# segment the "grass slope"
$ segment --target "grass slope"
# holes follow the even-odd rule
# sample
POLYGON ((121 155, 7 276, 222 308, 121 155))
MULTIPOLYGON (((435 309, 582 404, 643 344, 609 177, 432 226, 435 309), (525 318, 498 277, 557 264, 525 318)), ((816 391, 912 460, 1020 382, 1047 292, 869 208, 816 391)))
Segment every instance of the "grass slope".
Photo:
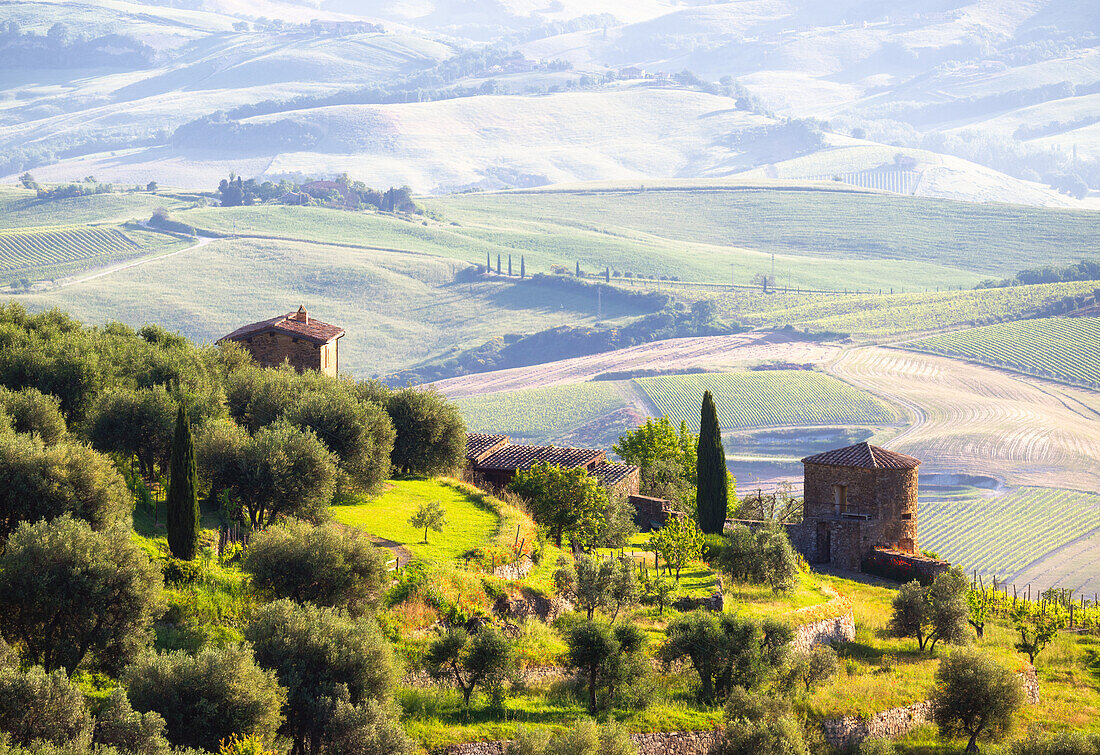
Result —
POLYGON ((488 543, 498 528, 500 518, 490 510, 477 504, 474 498, 456 489, 433 480, 395 480, 376 498, 333 508, 334 517, 339 523, 362 530, 372 535, 404 544, 418 557, 436 561, 454 561, 464 554, 488 543), (424 531, 411 526, 408 521, 419 505, 437 500, 447 513, 443 533, 428 532, 428 542, 424 543, 424 531))
MULTIPOLYGON (((532 332, 563 324, 593 324, 596 320, 596 302, 580 295, 491 281, 471 283, 456 282, 455 275, 466 265, 442 258, 269 240, 217 240, 201 249, 142 265, 72 287, 17 297, 30 307, 60 306, 88 323, 118 320, 135 326, 154 321, 199 340, 213 340, 246 323, 294 310, 302 303, 321 320, 343 326, 349 334, 341 341, 341 370, 361 377, 390 373, 482 343, 501 334, 503 321, 510 332, 532 332)), ((626 307, 604 307, 604 317, 620 317, 639 313, 626 307)))
POLYGON ((907 348, 938 354, 961 357, 982 363, 1095 388, 1100 386, 1100 319, 1091 317, 1075 318, 1050 318, 1012 322, 943 334, 907 344, 907 348))
POLYGON ((765 371, 761 372, 666 376, 639 379, 635 381, 659 409, 676 423, 685 419, 692 430, 699 431, 699 404, 704 390, 711 390, 714 395, 720 424, 724 430, 754 427, 830 425, 878 425, 892 423, 898 419, 894 410, 876 398, 834 378, 820 373, 805 371, 765 371))
MULTIPOLYGON (((1007 205, 975 204, 899 196, 853 190, 728 184, 703 181, 665 185, 658 181, 636 190, 515 192, 486 195, 458 195, 431 200, 428 205, 458 222, 500 225, 494 218, 507 217, 510 224, 536 229, 547 226, 589 230, 612 235, 642 235, 721 247, 745 247, 763 252, 824 259, 899 260, 992 275, 1007 275, 1025 267, 1074 260, 1096 240, 1096 214, 1088 211, 1056 210, 1007 205)), ((908 286, 943 286, 928 272, 908 282, 908 286)), ((697 279, 729 280, 727 268, 697 279)), ((777 260, 776 273, 783 280, 787 266, 777 260)), ((689 279, 696 266, 689 264, 680 276, 689 279)), ((805 276, 796 265, 790 272, 796 280, 805 276)))

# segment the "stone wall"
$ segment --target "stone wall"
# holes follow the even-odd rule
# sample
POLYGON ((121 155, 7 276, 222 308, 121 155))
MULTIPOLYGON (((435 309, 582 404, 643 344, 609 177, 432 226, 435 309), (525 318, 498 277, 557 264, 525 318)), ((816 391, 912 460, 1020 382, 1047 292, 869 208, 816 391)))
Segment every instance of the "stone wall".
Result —
POLYGON ((240 343, 251 353, 254 360, 259 364, 266 367, 276 367, 286 361, 297 370, 320 370, 335 376, 337 368, 336 349, 335 343, 331 345, 332 351, 329 356, 329 367, 322 370, 325 347, 304 339, 296 339, 286 335, 268 332, 253 336, 240 343))
MULTIPOLYGON (((931 720, 932 708, 932 701, 923 701, 907 706, 886 710, 867 718, 852 716, 826 720, 821 723, 826 740, 829 744, 842 750, 855 747, 867 738, 887 738, 891 739, 903 736, 922 723, 931 720)), ((1017 674, 1025 691, 1025 698, 1028 704, 1037 704, 1039 700, 1039 683, 1034 667, 1030 667, 1026 670, 1017 674)))
POLYGON ((796 627, 794 638, 791 643, 792 649, 796 651, 807 651, 819 645, 853 641, 856 634, 856 629, 853 615, 850 610, 845 614, 796 627))
POLYGON ((521 580, 525 578, 535 566, 530 556, 525 555, 514 564, 503 564, 492 569, 492 575, 499 578, 510 580, 521 580))
POLYGON ((634 494, 629 496, 629 501, 634 507, 635 511, 634 522, 641 531, 646 532, 663 527, 670 517, 682 517, 684 513, 674 510, 668 500, 634 494))
POLYGON ((855 747, 868 738, 886 738, 891 739, 902 736, 931 717, 931 702, 923 701, 909 706, 892 709, 875 714, 868 718, 853 716, 826 720, 821 723, 826 741, 834 747, 844 750, 855 747))
MULTIPOLYGON (((632 734, 631 738, 640 755, 707 755, 720 736, 719 731, 683 731, 681 732, 663 732, 644 734, 632 734)), ((433 755, 505 755, 508 741, 487 741, 454 745, 432 751, 433 755)))

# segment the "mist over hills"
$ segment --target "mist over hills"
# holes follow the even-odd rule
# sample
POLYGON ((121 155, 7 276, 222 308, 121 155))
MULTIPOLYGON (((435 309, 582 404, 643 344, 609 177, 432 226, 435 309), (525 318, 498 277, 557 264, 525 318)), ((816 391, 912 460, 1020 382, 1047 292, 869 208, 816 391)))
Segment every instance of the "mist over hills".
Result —
POLYGON ((99 180, 208 189, 229 171, 249 176, 349 174, 372 185, 407 185, 420 193, 535 186, 575 181, 749 176, 843 181, 871 188, 967 200, 1074 206, 1100 185, 1100 50, 1096 45, 1100 11, 1085 2, 813 2, 785 0, 716 3, 645 0, 463 2, 459 0, 378 3, 181 0, 154 2, 40 0, 0 4, 4 61, 0 66, 0 170, 9 180, 30 169, 39 180, 66 181, 93 175, 99 180))

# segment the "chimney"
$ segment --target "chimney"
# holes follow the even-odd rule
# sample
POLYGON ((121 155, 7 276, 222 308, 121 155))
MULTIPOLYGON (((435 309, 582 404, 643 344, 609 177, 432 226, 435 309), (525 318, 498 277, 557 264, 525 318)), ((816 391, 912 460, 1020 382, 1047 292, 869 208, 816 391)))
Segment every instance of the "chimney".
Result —
POLYGON ((295 315, 291 319, 301 322, 307 325, 309 324, 309 320, 307 312, 303 304, 299 308, 299 309, 295 315))

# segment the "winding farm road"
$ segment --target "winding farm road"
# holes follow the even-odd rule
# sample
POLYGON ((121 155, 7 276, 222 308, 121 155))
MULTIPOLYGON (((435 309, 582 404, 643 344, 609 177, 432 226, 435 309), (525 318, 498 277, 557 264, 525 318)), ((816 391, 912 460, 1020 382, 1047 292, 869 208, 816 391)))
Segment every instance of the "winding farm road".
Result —
POLYGON ((109 267, 92 274, 81 277, 73 277, 62 279, 51 288, 64 288, 93 280, 142 265, 163 260, 180 254, 202 248, 216 239, 208 237, 200 237, 196 243, 190 246, 160 255, 146 257, 126 263, 109 267))

